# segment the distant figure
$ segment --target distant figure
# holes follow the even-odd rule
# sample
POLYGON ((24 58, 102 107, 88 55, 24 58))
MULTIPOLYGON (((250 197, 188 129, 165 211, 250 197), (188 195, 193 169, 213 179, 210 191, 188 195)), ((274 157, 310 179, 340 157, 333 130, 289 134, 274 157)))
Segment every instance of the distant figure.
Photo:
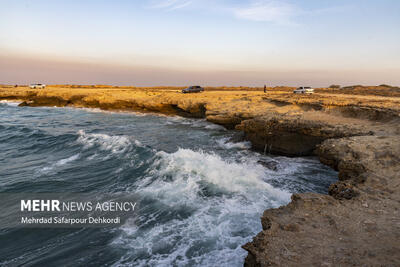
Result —
POLYGON ((264 93, 266 93, 266 85, 264 85, 264 93))

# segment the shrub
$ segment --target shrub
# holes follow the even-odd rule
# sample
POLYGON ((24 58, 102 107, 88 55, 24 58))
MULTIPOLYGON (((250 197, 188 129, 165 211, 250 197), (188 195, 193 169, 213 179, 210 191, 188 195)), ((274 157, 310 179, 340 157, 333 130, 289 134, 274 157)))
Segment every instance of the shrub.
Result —
POLYGON ((339 85, 332 84, 334 85, 330 85, 329 88, 334 89, 342 87, 339 85))

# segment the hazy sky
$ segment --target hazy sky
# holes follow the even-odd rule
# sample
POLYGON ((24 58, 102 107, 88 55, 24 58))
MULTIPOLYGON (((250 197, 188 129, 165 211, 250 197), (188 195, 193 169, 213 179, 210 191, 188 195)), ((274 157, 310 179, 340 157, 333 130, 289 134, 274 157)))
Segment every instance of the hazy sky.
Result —
POLYGON ((0 83, 28 83, 32 82, 94 84, 137 85, 185 85, 190 84, 213 85, 299 85, 326 86, 333 83, 346 84, 377 84, 384 83, 400 85, 400 0, 304 0, 300 1, 240 0, 145 0, 141 1, 65 0, 0 0, 0 83))

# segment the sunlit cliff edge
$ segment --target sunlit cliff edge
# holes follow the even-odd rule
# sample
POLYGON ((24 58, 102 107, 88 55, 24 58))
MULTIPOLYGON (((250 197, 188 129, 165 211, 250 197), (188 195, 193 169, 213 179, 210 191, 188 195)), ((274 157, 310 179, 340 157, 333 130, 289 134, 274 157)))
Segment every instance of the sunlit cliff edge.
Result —
POLYGON ((201 118, 243 132, 243 138, 252 142, 253 148, 261 152, 290 156, 317 155, 321 162, 339 171, 338 182, 330 186, 328 195, 310 193, 293 195, 292 200, 287 206, 266 210, 261 219, 263 229, 253 240, 242 247, 249 252, 244 265, 250 266, 293 265, 325 265, 329 266, 344 265, 397 265, 400 260, 400 88, 387 86, 369 87, 356 86, 340 89, 319 88, 314 95, 299 95, 291 93, 294 88, 282 87, 268 88, 265 94, 261 88, 206 88, 204 93, 182 94, 179 88, 162 87, 156 88, 143 88, 96 86, 70 86, 58 85, 40 89, 6 86, 0 87, 0 100, 18 100, 22 102, 21 106, 65 106, 99 108, 109 110, 152 112, 201 118))

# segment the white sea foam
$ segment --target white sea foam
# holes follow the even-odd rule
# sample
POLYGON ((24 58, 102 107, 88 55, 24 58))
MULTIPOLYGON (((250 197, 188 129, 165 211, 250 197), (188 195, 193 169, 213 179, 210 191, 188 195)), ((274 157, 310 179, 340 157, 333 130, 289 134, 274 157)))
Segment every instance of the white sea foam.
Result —
POLYGON ((207 129, 216 130, 220 130, 224 131, 227 129, 223 127, 223 126, 211 123, 210 123, 204 127, 207 129))
POLYGON ((40 173, 41 172, 45 173, 51 171, 69 163, 76 160, 80 157, 80 154, 77 154, 70 157, 64 159, 58 160, 58 161, 54 163, 49 166, 45 167, 41 169, 40 168, 40 173))
MULTIPOLYGON (((94 145, 98 145, 101 150, 109 151, 116 154, 123 153, 129 149, 131 145, 131 142, 127 136, 112 136, 105 134, 92 133, 92 134, 85 133, 82 129, 78 131, 79 136, 76 142, 83 144, 85 148, 90 148, 94 146, 94 145)), ((133 140, 136 146, 143 146, 141 142, 137 140, 133 140)))
POLYGON ((3 104, 16 107, 17 106, 22 102, 15 101, 5 100, 0 100, 0 104, 3 104))
POLYGON ((155 116, 153 117, 167 116, 162 114, 149 112, 139 112, 131 110, 105 110, 100 108, 96 108, 80 107, 79 108, 75 107, 64 107, 62 108, 71 109, 79 109, 84 110, 91 113, 95 113, 114 114, 125 115, 130 116, 134 115, 136 117, 155 116))
MULTIPOLYGON (((99 108, 93 108, 81 107, 83 108, 79 108, 88 112, 95 113, 106 113, 110 111, 106 111, 99 108)), ((73 109, 75 109, 74 107, 73 109)))
POLYGON ((178 182, 186 183, 204 181, 233 192, 241 192, 253 187, 260 187, 265 189, 270 186, 263 181, 264 169, 262 166, 256 165, 250 162, 244 163, 227 162, 217 155, 200 151, 195 151, 188 149, 180 149, 176 152, 171 154, 163 152, 158 152, 159 159, 154 164, 156 170, 158 164, 158 175, 173 175, 177 179, 182 179, 178 182))
MULTIPOLYGON (((149 175, 155 179, 142 180, 137 182, 139 195, 150 197, 157 200, 165 207, 169 207, 174 210, 180 207, 185 210, 193 211, 191 215, 185 218, 178 218, 143 229, 139 227, 122 227, 123 233, 119 238, 114 240, 114 245, 128 247, 135 251, 142 251, 152 255, 141 261, 135 261, 135 265, 142 266, 161 266, 182 265, 215 266, 216 262, 220 266, 241 266, 246 253, 240 246, 249 241, 260 229, 259 217, 265 208, 278 206, 287 203, 290 197, 289 193, 275 188, 264 181, 265 172, 263 167, 252 162, 244 162, 240 163, 227 161, 215 154, 187 149, 180 149, 174 153, 158 152, 149 175)), ((136 257, 128 253, 115 266, 127 264, 136 257)), ((157 212, 153 216, 149 216, 147 223, 158 221, 157 212)))
POLYGON ((199 119, 187 118, 176 116, 172 117, 168 117, 166 120, 165 124, 170 125, 175 125, 179 124, 184 125, 189 125, 194 128, 203 128, 211 130, 225 130, 223 131, 227 130, 222 126, 209 122, 204 119, 199 119))
POLYGON ((247 149, 251 148, 251 143, 247 141, 239 142, 233 143, 235 142, 229 142, 229 139, 227 138, 222 138, 216 141, 218 145, 222 148, 227 149, 247 149))
POLYGON ((192 124, 194 127, 198 127, 207 129, 212 130, 221 130, 225 131, 226 130, 223 126, 212 123, 207 121, 208 120, 202 119, 196 119, 194 120, 193 120, 192 124))
POLYGON ((188 125, 192 124, 195 120, 193 119, 177 116, 174 116, 170 117, 166 117, 165 120, 166 118, 165 124, 170 125, 175 125, 179 124, 184 125, 188 125))
POLYGON ((57 166, 61 166, 66 164, 70 162, 78 159, 80 155, 79 154, 75 154, 77 155, 74 155, 68 158, 62 159, 58 161, 57 161, 55 165, 57 166))

